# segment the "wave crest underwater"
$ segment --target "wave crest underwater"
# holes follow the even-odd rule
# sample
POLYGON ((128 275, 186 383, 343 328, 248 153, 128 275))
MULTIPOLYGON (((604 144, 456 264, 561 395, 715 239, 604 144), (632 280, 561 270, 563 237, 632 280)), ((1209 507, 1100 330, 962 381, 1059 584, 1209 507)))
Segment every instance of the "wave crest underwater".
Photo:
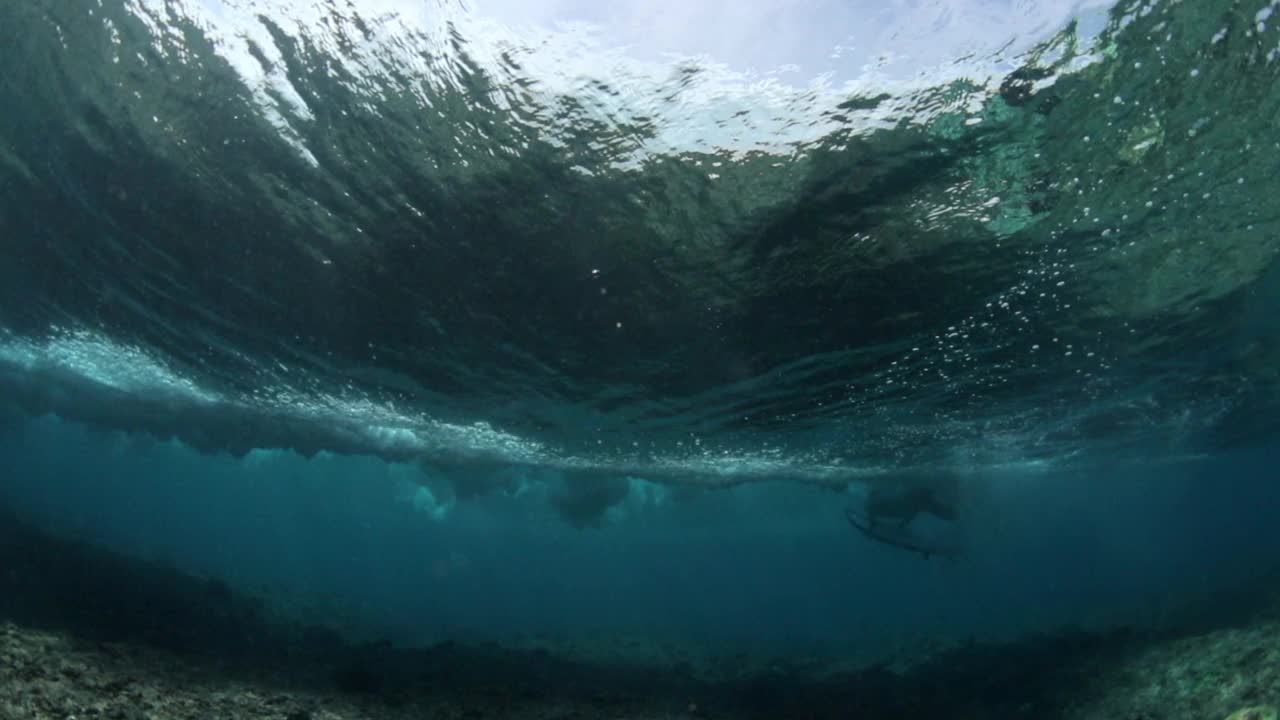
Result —
POLYGON ((1053 5, 998 14, 995 41, 902 49, 992 18, 904 16, 864 43, 884 52, 849 62, 838 45, 828 71, 797 83, 798 72, 737 69, 710 56, 618 49, 598 26, 500 24, 475 9, 384 0, 361 4, 105 0, 93 3, 5 3, 0 130, 0 380, 10 409, 176 439, 206 453, 282 449, 419 462, 461 498, 506 486, 511 467, 554 473, 587 490, 563 500, 582 524, 620 498, 628 478, 706 486, 784 479, 826 485, 937 470, 971 473, 1012 466, 1059 468, 1177 457, 1264 444, 1277 436, 1280 353, 1271 307, 1278 296, 1276 187, 1277 49, 1263 3, 1126 2, 1067 11, 1053 5))
MULTIPOLYGON (((114 608, 201 651, 188 627, 207 605, 119 592, 119 584, 166 589, 176 574, 123 571, 147 563, 194 574, 204 603, 245 596, 270 617, 412 647, 447 641, 529 651, 501 662, 522 680, 558 673, 545 651, 602 665, 661 667, 681 685, 696 675, 750 706, 760 677, 812 716, 846 717, 867 682, 894 708, 904 695, 938 695, 937 676, 1001 717, 1045 708, 996 699, 981 656, 1019 670, 996 683, 1024 689, 1065 682, 1056 640, 1040 665, 987 645, 1057 628, 1181 628, 1229 615, 1275 586, 1279 369, 1280 47, 1270 2, 1239 1, 811 3, 581 3, 205 0, 0 1, 0 617, 26 623, 61 614, 136 641, 114 608), (916 693, 881 681, 912 662, 936 662, 916 693), (123 553, 125 562, 33 539, 43 533, 123 553), (818 684, 832 711, 816 712, 804 677, 818 684), (839 673, 871 666, 857 683, 839 673)), ((679 717, 695 698, 662 696, 662 717, 679 717)), ((477 665, 483 690, 504 684, 487 659, 477 665)), ((1153 699, 1186 688, 1156 673, 1153 699)), ((203 634, 221 639, 236 616, 225 614, 203 634)), ((269 632, 241 627, 249 655, 269 632)), ((589 676, 565 671, 569 683, 596 694, 589 676)), ((968 715, 960 705, 920 716, 968 715)), ((1095 716, 1175 715, 1134 710, 1095 716)))

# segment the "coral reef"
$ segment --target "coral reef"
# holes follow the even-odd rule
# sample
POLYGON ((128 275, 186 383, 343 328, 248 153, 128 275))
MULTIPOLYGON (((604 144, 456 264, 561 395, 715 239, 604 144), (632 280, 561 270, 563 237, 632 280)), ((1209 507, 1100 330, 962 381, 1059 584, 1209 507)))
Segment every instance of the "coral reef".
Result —
POLYGON ((707 672, 673 660, 642 666, 611 662, 604 656, 587 659, 541 649, 446 643, 415 649, 345 639, 336 632, 280 616, 216 579, 200 578, 118 557, 94 548, 46 536, 0 513, 0 714, 0 720, 88 718, 131 720, 182 718, 272 718, 276 720, 555 718, 762 720, 766 718, 1034 718, 1038 720, 1276 720, 1275 704, 1280 701, 1280 611, 1273 578, 1231 596, 1217 595, 1174 629, 1096 633, 1066 630, 1003 644, 970 644, 940 649, 915 661, 849 669, 793 658, 723 658, 724 672, 707 672))

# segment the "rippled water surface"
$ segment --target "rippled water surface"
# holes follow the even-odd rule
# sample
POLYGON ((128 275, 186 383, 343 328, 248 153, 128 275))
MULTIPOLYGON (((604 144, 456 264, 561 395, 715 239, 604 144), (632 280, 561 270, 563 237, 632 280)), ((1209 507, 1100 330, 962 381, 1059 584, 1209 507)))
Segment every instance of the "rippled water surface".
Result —
POLYGON ((1063 465, 1184 456, 1273 440, 1280 389, 1276 318, 1280 142, 1280 25, 1269 2, 976 3, 960 10, 926 3, 763 5, 735 12, 689 3, 654 11, 483 3, 100 0, 2 4, 0 56, 0 384, 21 409, 180 439, 205 451, 274 448, 376 455, 448 469, 514 465, 706 483, 781 477, 834 483, 913 467, 1063 465))

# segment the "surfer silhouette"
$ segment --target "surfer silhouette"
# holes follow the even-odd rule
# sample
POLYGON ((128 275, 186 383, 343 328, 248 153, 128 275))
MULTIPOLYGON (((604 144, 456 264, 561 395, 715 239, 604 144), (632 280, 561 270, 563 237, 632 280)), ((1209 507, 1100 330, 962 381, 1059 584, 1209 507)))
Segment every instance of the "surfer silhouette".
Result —
POLYGON ((955 527, 957 521, 960 491, 958 478, 949 474, 925 479, 910 479, 878 483, 871 487, 861 507, 846 508, 846 516, 850 524, 869 538, 878 542, 921 554, 926 558, 936 555, 955 555, 960 552, 954 533, 933 531, 927 532, 920 527, 923 517, 930 517, 932 523, 955 527))

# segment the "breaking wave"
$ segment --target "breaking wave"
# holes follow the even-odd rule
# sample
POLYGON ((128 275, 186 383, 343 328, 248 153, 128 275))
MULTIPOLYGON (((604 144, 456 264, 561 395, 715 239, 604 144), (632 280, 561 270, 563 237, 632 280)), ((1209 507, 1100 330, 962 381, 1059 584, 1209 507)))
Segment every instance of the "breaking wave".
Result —
POLYGON ((994 17, 903 16, 861 50, 840 44, 808 66, 750 70, 743 59, 625 49, 598 27, 527 19, 503 25, 478 10, 386 0, 362 4, 107 0, 81 4, 5 4, 0 22, 18 40, 1 45, 0 141, 0 396, 12 414, 52 414, 97 426, 176 439, 203 451, 241 454, 264 448, 366 455, 464 470, 510 466, 717 486, 768 478, 832 484, 921 468, 1074 463, 1203 452, 1273 440, 1279 430, 1277 223, 1280 41, 1267 2, 1130 2, 1011 11, 994 17), (972 36, 965 23, 999 29, 966 46, 929 40, 972 36))

